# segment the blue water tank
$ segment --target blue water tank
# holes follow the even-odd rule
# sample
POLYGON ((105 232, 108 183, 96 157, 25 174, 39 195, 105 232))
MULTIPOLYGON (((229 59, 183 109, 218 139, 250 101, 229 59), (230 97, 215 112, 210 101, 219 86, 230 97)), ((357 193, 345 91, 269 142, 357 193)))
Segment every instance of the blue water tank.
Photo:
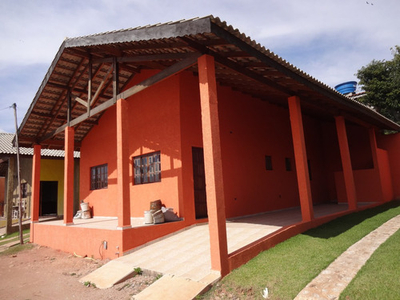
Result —
POLYGON ((343 94, 347 94, 355 92, 357 84, 357 82, 355 81, 348 81, 335 86, 335 89, 339 92, 343 94))

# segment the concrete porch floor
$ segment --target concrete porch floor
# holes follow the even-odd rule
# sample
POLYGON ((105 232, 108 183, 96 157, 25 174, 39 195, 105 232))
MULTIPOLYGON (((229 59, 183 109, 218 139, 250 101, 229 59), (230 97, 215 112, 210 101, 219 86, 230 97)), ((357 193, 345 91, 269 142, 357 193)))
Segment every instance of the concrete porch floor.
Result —
MULTIPOLYGON (((121 281, 132 273, 133 269, 137 267, 157 273, 184 278, 190 281, 208 284, 216 279, 211 270, 211 266, 209 242, 209 231, 207 223, 195 225, 135 249, 131 253, 110 262, 101 268, 81 279, 82 282, 89 281, 96 283, 96 287, 103 288, 110 287, 114 284, 121 281)), ((227 220, 228 253, 231 253, 286 226, 301 222, 301 212, 299 207, 285 210, 271 212, 227 220)), ((323 204, 314 206, 314 213, 316 218, 348 210, 346 204, 323 204)))

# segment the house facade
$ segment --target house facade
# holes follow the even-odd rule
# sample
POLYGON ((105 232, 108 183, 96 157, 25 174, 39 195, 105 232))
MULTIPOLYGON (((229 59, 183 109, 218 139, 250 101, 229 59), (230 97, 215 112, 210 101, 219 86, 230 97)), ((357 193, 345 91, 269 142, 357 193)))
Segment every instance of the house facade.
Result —
POLYGON ((361 204, 379 204, 400 196, 399 174, 400 168, 396 158, 400 145, 399 134, 383 135, 383 130, 399 131, 400 126, 361 104, 342 95, 296 68, 217 18, 210 16, 201 18, 69 39, 63 42, 19 129, 20 143, 34 147, 32 174, 32 228, 31 241, 66 251, 98 256, 98 246, 105 240, 111 246, 104 250, 103 257, 115 258, 115 248, 122 254, 155 239, 199 223, 209 222, 211 267, 224 275, 256 254, 257 250, 244 251, 242 256, 227 255, 226 219, 297 207, 301 207, 302 221, 292 235, 322 223, 314 215, 313 206, 326 203, 344 203, 348 205, 347 213, 356 211, 361 204), (40 152, 43 147, 65 150, 63 227, 41 224, 38 216, 40 171, 44 164, 40 152), (79 199, 89 204, 94 218, 116 218, 116 227, 106 229, 77 226, 73 218, 77 208, 73 205, 74 175, 73 150, 80 150, 79 199), (141 218, 154 200, 161 200, 165 207, 172 208, 181 220, 152 226, 134 226, 132 218, 141 218))

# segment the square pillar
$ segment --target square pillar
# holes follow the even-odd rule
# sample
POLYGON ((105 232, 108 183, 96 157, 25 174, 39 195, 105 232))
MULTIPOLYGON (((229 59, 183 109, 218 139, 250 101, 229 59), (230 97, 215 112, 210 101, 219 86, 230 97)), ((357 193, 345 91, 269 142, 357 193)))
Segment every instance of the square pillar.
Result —
POLYGON ((373 127, 369 128, 369 137, 373 162, 374 171, 378 180, 379 190, 381 194, 381 200, 379 201, 385 201, 384 183, 384 179, 382 177, 382 170, 378 156, 378 148, 377 144, 376 137, 375 129, 373 127))
POLYGON ((353 210, 357 208, 357 201, 355 184, 353 171, 351 162, 351 158, 348 143, 345 120, 343 116, 336 116, 335 119, 337 132, 342 164, 343 173, 344 177, 345 187, 349 210, 353 210))
POLYGON ((131 227, 130 212, 129 168, 129 147, 128 143, 129 131, 128 116, 129 118, 128 109, 128 102, 124 99, 119 99, 116 103, 116 107, 117 149, 117 204, 118 228, 121 229, 131 227))
POLYGON ((33 153, 32 170, 32 187, 31 210, 31 221, 36 223, 39 219, 39 214, 40 192, 40 180, 41 158, 41 145, 34 145, 33 153))
POLYGON ((64 168, 64 225, 73 224, 73 217, 74 195, 74 128, 68 126, 65 130, 65 144, 64 149, 65 147, 64 168))
POLYGON ((373 167, 379 171, 379 166, 377 150, 378 147, 377 146, 375 130, 374 128, 369 128, 369 137, 371 149, 372 157, 374 166, 373 167))
POLYGON ((214 57, 207 55, 203 55, 198 60, 201 110, 203 143, 206 186, 207 205, 210 237, 211 269, 220 271, 222 276, 226 275, 229 271, 226 226, 225 207, 223 177, 221 147, 219 125, 218 105, 215 72, 214 57))
POLYGON ((300 101, 300 98, 296 96, 288 97, 288 103, 289 109, 293 143, 295 160, 299 194, 302 217, 303 222, 307 222, 314 219, 312 196, 310 183, 305 140, 304 135, 304 131, 300 101))
MULTIPOLYGON (((31 208, 31 223, 39 222, 39 216, 40 194, 40 180, 41 158, 41 145, 35 144, 33 150, 32 173, 32 185, 31 208)), ((34 242, 34 226, 35 225, 31 224, 30 242, 34 242)))

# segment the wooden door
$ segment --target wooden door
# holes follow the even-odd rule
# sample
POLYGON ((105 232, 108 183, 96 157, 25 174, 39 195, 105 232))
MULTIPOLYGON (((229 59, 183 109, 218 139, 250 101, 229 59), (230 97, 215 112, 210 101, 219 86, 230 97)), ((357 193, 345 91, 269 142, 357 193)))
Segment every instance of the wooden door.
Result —
POLYGON ((195 202, 195 211, 196 219, 204 218, 208 217, 207 211, 206 190, 205 176, 204 165, 204 158, 203 149, 194 147, 192 148, 193 168, 194 194, 195 202))

